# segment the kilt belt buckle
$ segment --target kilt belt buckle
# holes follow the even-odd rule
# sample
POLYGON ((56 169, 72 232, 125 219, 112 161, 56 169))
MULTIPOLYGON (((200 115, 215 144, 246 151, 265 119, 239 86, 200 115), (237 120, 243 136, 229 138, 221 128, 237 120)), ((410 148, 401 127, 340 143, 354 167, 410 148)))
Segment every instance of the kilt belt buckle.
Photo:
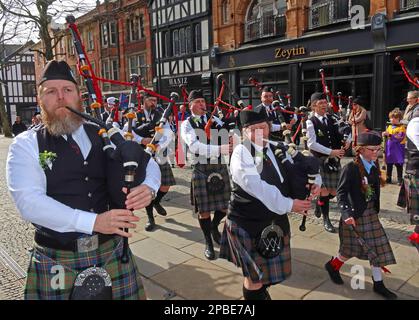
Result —
POLYGON ((92 235, 94 236, 90 236, 79 238, 77 240, 77 250, 79 253, 83 253, 93 251, 98 249, 99 245, 99 240, 98 235, 92 235))

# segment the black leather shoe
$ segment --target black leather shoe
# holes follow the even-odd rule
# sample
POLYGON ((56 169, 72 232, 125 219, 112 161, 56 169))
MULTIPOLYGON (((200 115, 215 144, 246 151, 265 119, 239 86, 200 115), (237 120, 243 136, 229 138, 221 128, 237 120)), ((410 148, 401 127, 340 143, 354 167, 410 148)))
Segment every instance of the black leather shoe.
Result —
POLYGON ((341 277, 339 270, 335 270, 331 264, 331 261, 328 261, 325 265, 325 269, 327 270, 332 281, 336 284, 340 285, 344 284, 343 280, 341 277))
POLYGON ((395 300, 397 299, 397 295, 389 290, 385 287, 383 281, 373 281, 374 283, 373 288, 374 292, 375 292, 380 295, 389 300, 395 300))
POLYGON ((205 257, 209 260, 215 260, 215 254, 214 249, 212 243, 210 244, 206 243, 206 245, 204 253, 205 257))
POLYGON ((331 223, 329 218, 325 218, 324 221, 324 229, 329 232, 332 233, 336 233, 336 229, 335 228, 331 223))
POLYGON ((219 232, 217 227, 212 227, 211 230, 211 234, 214 241, 216 243, 219 245, 220 245, 221 241, 221 233, 219 232))
POLYGON ((167 211, 162 207, 160 203, 154 203, 153 206, 156 210, 159 215, 163 216, 167 216, 167 211))
POLYGON ((146 223, 145 228, 146 231, 152 231, 154 229, 155 225, 155 222, 153 217, 152 219, 148 219, 150 220, 146 223))

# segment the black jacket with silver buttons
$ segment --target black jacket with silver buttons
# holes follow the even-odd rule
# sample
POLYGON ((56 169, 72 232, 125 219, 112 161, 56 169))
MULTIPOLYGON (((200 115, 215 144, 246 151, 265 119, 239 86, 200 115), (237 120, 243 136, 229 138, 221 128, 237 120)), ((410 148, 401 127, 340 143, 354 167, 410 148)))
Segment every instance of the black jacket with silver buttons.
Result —
MULTIPOLYGON (((337 193, 338 207, 343 219, 344 220, 350 217, 358 218, 362 216, 367 207, 366 197, 361 188, 361 175, 357 165, 353 162, 349 162, 342 170, 337 189, 337 193)), ((369 175, 367 175, 368 182, 371 186, 374 192, 374 207, 378 214, 380 207, 380 186, 379 173, 377 168, 373 165, 369 175)))

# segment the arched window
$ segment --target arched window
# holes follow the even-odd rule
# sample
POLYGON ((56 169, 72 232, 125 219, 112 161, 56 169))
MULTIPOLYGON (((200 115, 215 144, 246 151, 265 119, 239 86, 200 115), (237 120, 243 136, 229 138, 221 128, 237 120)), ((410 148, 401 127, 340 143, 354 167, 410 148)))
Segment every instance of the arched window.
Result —
POLYGON ((246 18, 245 31, 245 41, 250 41, 262 38, 274 36, 281 36, 285 35, 286 29, 286 21, 285 14, 287 7, 286 0, 254 0, 249 5, 246 18))
POLYGON ((343 21, 348 21, 351 17, 350 8, 356 5, 361 6, 364 8, 365 19, 367 19, 369 15, 370 9, 370 0, 336 0, 332 1, 328 0, 312 0, 310 8, 310 19, 309 24, 310 28, 316 28, 343 21))

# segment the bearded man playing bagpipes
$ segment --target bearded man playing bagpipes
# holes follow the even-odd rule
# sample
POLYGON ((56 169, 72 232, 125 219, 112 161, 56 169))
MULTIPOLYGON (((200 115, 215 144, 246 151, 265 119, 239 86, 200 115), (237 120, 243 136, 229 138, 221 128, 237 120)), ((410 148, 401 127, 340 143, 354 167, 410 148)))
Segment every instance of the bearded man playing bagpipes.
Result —
MULTIPOLYGON (((135 176, 125 190, 123 182, 114 178, 125 176, 120 158, 111 159, 106 155, 113 149, 98 136, 99 127, 91 123, 87 123, 80 117, 69 110, 83 111, 79 90, 70 68, 66 62, 53 60, 48 63, 43 71, 38 90, 38 96, 44 126, 37 130, 30 130, 18 136, 10 147, 7 162, 7 181, 10 192, 21 215, 35 226, 35 241, 28 270, 24 298, 37 300, 98 299, 144 299, 145 295, 139 272, 131 252, 128 248, 126 237, 132 237, 127 228, 135 228, 138 218, 130 211, 143 208, 149 204, 160 185, 160 172, 156 163, 138 147, 134 148, 139 154, 135 176)), ((126 142, 120 134, 121 146, 126 142)), ((113 135, 117 137, 120 132, 114 131, 113 135)))

